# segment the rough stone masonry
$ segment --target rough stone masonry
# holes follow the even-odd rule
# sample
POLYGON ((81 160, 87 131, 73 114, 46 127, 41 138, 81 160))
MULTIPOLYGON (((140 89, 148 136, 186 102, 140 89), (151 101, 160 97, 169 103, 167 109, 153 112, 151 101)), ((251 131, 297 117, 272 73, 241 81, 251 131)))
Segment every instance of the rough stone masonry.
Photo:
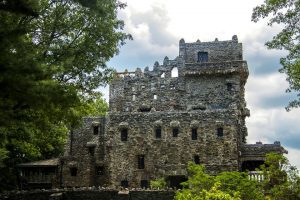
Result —
POLYGON ((179 42, 179 55, 173 60, 165 57, 162 64, 155 62, 151 72, 147 66, 143 71, 139 67, 133 72, 116 73, 110 85, 109 104, 109 114, 105 117, 89 117, 84 119, 83 126, 79 129, 71 131, 65 154, 60 160, 57 170, 57 182, 64 187, 94 186, 127 187, 149 187, 149 181, 158 178, 166 178, 170 187, 180 187, 179 183, 187 179, 187 165, 189 161, 204 165, 210 173, 215 174, 222 171, 252 171, 264 161, 265 154, 272 151, 283 153, 285 151, 278 142, 271 144, 246 144, 247 130, 244 119, 251 114, 246 107, 244 94, 248 73, 247 61, 243 60, 242 44, 238 42, 237 36, 233 36, 231 41, 222 41, 202 42, 186 43, 183 38, 179 42))

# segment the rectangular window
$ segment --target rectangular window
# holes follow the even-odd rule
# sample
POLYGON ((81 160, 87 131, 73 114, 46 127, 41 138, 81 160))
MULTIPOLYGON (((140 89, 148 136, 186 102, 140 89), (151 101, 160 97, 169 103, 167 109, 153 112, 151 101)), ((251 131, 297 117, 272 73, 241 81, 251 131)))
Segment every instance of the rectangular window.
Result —
POLYGON ((192 130, 192 136, 191 134, 192 140, 197 140, 197 130, 198 129, 194 128, 192 130))
POLYGON ((147 180, 141 180, 140 185, 140 187, 145 189, 149 187, 148 182, 147 180))
POLYGON ((96 175, 104 175, 104 166, 96 166, 95 171, 96 171, 96 175))
POLYGON ((121 141, 127 141, 128 137, 128 129, 122 129, 121 132, 121 141))
POLYGON ((93 133, 94 135, 98 135, 99 130, 99 126, 94 126, 93 129, 93 133))
POLYGON ((232 83, 228 83, 226 84, 227 86, 227 91, 232 91, 233 90, 233 86, 232 83))
POLYGON ((161 138, 161 128, 157 128, 155 134, 156 134, 156 138, 159 139, 161 138))
POLYGON ((198 60, 196 61, 201 62, 208 62, 208 52, 198 52, 198 60))
POLYGON ((127 180, 122 180, 121 183, 121 187, 126 188, 128 188, 129 185, 127 180))
POLYGON ((145 156, 143 155, 138 155, 138 169, 144 169, 145 168, 144 159, 145 156))
POLYGON ((194 163, 196 164, 200 164, 200 159, 198 155, 195 155, 194 158, 194 163))
POLYGON ((173 132, 172 130, 173 134, 173 137, 178 137, 179 131, 179 129, 177 128, 173 128, 173 132))
POLYGON ((92 147, 88 147, 89 154, 92 156, 94 156, 95 152, 95 147, 94 146, 92 147))
POLYGON ((70 168, 70 172, 71 176, 77 176, 77 171, 79 170, 75 167, 71 167, 73 168, 70 168))
POLYGON ((217 136, 219 137, 223 137, 223 128, 217 128, 217 136))

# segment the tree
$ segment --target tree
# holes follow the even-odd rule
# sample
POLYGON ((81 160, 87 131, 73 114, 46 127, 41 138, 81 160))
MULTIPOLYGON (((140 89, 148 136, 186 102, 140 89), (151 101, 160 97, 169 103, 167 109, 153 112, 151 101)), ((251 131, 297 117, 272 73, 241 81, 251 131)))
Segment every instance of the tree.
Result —
POLYGON ((286 92, 294 91, 298 93, 298 99, 291 101, 287 107, 287 111, 291 108, 296 108, 300 107, 300 93, 299 95, 300 87, 300 22, 299 20, 300 16, 300 0, 265 0, 264 4, 261 5, 254 8, 252 16, 252 21, 256 22, 263 18, 271 16, 267 25, 271 26, 274 24, 281 24, 285 27, 275 36, 274 36, 272 40, 267 42, 266 45, 269 49, 274 49, 287 50, 288 54, 286 57, 279 59, 282 66, 280 72, 287 74, 287 80, 289 83, 289 87, 286 92))
POLYGON ((296 167, 291 166, 287 158, 280 154, 272 153, 266 155, 266 159, 265 164, 260 167, 263 172, 264 176, 264 180, 262 183, 262 187, 265 191, 265 195, 272 199, 277 200, 289 200, 300 199, 300 180, 299 173, 296 167))
POLYGON ((165 189, 167 186, 167 184, 164 178, 160 178, 160 179, 151 180, 150 183, 150 188, 153 189, 165 189))
POLYGON ((203 165, 197 165, 193 163, 189 163, 188 168, 189 177, 187 182, 181 183, 184 187, 183 190, 177 192, 175 199, 180 200, 208 200, 212 199, 219 200, 240 200, 238 199, 247 200, 251 200, 255 199, 260 200, 264 199, 263 196, 263 191, 259 187, 259 183, 248 179, 248 175, 246 173, 234 172, 224 172, 214 176, 207 174, 203 165))
MULTIPOLYGON (((122 32, 123 22, 117 19, 117 10, 126 6, 114 0, 60 0, 56 1, 48 0, 12 0, 0 2, 0 133, 0 158, 1 170, 13 169, 16 163, 56 156, 60 153, 69 128, 74 128, 79 122, 82 116, 106 112, 107 105, 104 101, 94 99, 97 94, 94 90, 101 85, 105 85, 110 80, 114 70, 106 66, 106 62, 118 52, 118 48, 131 36, 122 32)), ((0 182, 7 185, 7 180, 0 175, 0 182)))

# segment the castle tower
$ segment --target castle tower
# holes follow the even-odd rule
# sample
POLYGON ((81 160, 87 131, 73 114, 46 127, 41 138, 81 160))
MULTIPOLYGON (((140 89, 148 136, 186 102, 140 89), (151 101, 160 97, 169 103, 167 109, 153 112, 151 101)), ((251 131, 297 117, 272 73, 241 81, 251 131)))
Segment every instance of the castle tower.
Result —
POLYGON ((187 175, 186 167, 189 161, 204 164, 211 173, 216 173, 222 171, 237 171, 240 167, 240 146, 245 143, 247 132, 245 124, 245 117, 249 115, 249 111, 246 107, 244 96, 244 88, 248 75, 247 62, 243 60, 242 51, 242 44, 238 42, 237 36, 233 36, 232 40, 226 41, 200 42, 186 43, 182 38, 179 43, 179 56, 172 61, 166 56, 162 64, 155 61, 152 72, 147 68, 142 72, 139 68, 134 72, 117 73, 110 87, 110 109, 107 130, 110 178, 110 184, 134 187, 146 186, 151 179, 166 177, 171 186, 177 186, 187 175))

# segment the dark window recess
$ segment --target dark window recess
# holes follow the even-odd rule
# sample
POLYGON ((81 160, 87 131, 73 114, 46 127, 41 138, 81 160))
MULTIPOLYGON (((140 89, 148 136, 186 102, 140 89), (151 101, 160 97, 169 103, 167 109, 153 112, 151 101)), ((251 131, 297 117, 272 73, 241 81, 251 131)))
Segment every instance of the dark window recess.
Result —
POLYGON ((122 129, 121 132, 121 141, 127 141, 128 137, 128 130, 126 129, 122 129))
POLYGON ((99 126, 94 126, 93 129, 93 133, 94 135, 98 135, 99 131, 99 126))
POLYGON ((194 128, 192 130, 192 136, 191 134, 192 140, 197 140, 197 130, 198 129, 194 128))
POLYGON ((128 188, 129 185, 127 180, 122 180, 121 183, 121 187, 126 188, 128 188))
POLYGON ((196 61, 201 62, 208 62, 208 53, 206 52, 198 52, 198 56, 197 54, 198 58, 198 60, 196 61))
POLYGON ((71 169, 70 167, 70 172, 71 176, 77 176, 78 169, 76 167, 72 167, 71 169))
POLYGON ((225 84, 227 85, 227 91, 232 91, 233 89, 233 85, 234 84, 230 83, 225 84))
POLYGON ((161 128, 157 128, 155 134, 156 134, 156 138, 161 138, 161 128))
POLYGON ((104 170, 104 166, 96 166, 96 170, 95 168, 96 172, 96 175, 104 175, 105 171, 104 170))
POLYGON ((149 187, 148 182, 147 180, 141 180, 140 185, 141 188, 148 188, 149 187))
POLYGON ((194 163, 196 164, 200 164, 200 159, 198 155, 195 155, 194 158, 194 163))
POLYGON ((173 137, 178 137, 179 131, 179 129, 177 128, 173 128, 172 133, 173 131, 173 137))
POLYGON ((145 167, 144 159, 144 155, 138 155, 138 169, 144 169, 145 167))
POLYGON ((151 111, 151 107, 146 107, 148 108, 140 108, 140 112, 150 112, 151 111))
POLYGON ((224 133, 223 135, 223 128, 218 128, 217 131, 217 136, 219 137, 223 137, 224 133))
POLYGON ((94 156, 95 152, 95 147, 89 147, 88 150, 90 155, 93 156, 94 156))

